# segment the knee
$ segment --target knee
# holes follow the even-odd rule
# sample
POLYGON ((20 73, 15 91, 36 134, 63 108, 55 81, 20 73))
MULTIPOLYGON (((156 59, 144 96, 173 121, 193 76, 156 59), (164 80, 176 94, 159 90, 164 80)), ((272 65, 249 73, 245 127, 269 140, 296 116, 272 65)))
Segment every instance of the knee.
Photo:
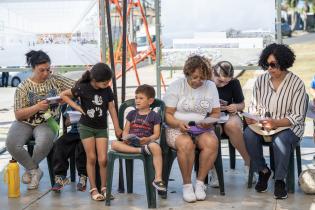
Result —
POLYGON ((88 154, 87 157, 87 163, 91 165, 95 165, 96 161, 96 155, 94 154, 88 154))
POLYGON ((116 141, 113 141, 111 144, 111 148, 114 150, 116 150, 118 145, 120 142, 116 141))
POLYGON ((161 149, 159 145, 155 143, 152 143, 148 145, 153 154, 161 154, 161 149))
POLYGON ((98 162, 99 166, 104 167, 108 166, 107 165, 107 161, 106 156, 102 157, 98 157, 98 162))
POLYGON ((193 151, 195 150, 195 146, 190 137, 185 137, 183 138, 178 140, 178 144, 176 146, 178 151, 181 152, 188 152, 193 151))
POLYGON ((12 154, 16 153, 18 150, 23 149, 24 145, 19 144, 15 143, 12 139, 7 139, 6 142, 6 148, 9 153, 12 154))
POLYGON ((226 132, 237 133, 238 133, 242 134, 243 132, 242 128, 241 127, 238 123, 233 123, 235 124, 231 123, 227 123, 226 125, 225 123, 224 129, 226 132))

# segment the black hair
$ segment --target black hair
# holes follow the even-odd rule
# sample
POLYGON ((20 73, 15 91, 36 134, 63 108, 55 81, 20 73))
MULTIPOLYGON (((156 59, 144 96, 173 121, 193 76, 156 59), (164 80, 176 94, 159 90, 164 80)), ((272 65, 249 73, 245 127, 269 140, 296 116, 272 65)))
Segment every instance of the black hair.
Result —
POLYGON ((265 70, 267 70, 268 65, 267 60, 270 55, 273 55, 277 61, 277 63, 279 66, 281 71, 285 71, 286 70, 292 66, 295 60, 295 56, 296 57, 292 49, 287 45, 283 44, 278 44, 275 43, 268 45, 262 52, 259 59, 258 65, 262 67, 265 70))
POLYGON ((36 50, 32 50, 25 54, 26 56, 26 63, 34 69, 36 65, 42 64, 45 63, 49 63, 51 62, 50 58, 46 53, 41 50, 35 51, 36 50))
POLYGON ((228 61, 221 61, 217 63, 213 68, 215 76, 218 76, 223 75, 221 76, 226 77, 233 78, 234 74, 234 68, 232 64, 228 61))
POLYGON ((135 92, 137 94, 141 93, 145 95, 146 97, 150 99, 151 98, 155 98, 155 91, 153 87, 150 85, 144 84, 139 86, 138 86, 135 92))
POLYGON ((97 63, 90 69, 92 70, 87 70, 78 81, 77 83, 87 83, 91 81, 93 79, 97 82, 101 82, 108 81, 112 79, 112 72, 110 68, 107 64, 103 63, 97 63))

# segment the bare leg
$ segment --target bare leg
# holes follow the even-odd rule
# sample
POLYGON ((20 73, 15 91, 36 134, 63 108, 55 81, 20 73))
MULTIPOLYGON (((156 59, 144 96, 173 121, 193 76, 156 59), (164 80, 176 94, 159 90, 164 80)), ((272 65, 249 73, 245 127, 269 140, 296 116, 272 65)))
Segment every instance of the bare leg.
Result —
POLYGON ((250 162, 250 158, 246 148, 245 143, 243 136, 243 132, 241 119, 236 115, 230 115, 230 117, 227 123, 224 124, 224 129, 225 133, 229 136, 229 139, 232 145, 235 147, 242 157, 244 159, 245 165, 249 166, 250 162))
POLYGON ((191 182, 191 175, 195 157, 195 146, 192 141, 190 136, 186 135, 179 135, 176 139, 175 143, 177 150, 177 157, 182 176, 184 185, 185 184, 190 184, 191 182))
POLYGON ((113 141, 111 145, 111 148, 116 151, 118 152, 133 153, 141 153, 141 148, 133 147, 126 144, 120 141, 113 141))
POLYGON ((209 132, 205 133, 204 133, 199 136, 196 142, 198 147, 200 151, 199 160, 199 170, 197 178, 197 180, 204 181, 204 180, 207 175, 209 171, 213 166, 217 156, 218 146, 218 140, 214 133, 215 132, 207 133, 209 132))
MULTIPOLYGON (((86 164, 87 173, 89 180, 91 189, 96 188, 95 177, 95 170, 96 156, 95 145, 95 141, 94 137, 90 137, 82 140, 82 144, 83 144, 87 159, 86 164)), ((96 191, 92 192, 92 196, 93 195, 98 193, 99 192, 96 191)))
POLYGON ((107 157, 107 151, 108 143, 107 138, 98 138, 97 137, 96 142, 97 155, 101 180, 101 188, 106 187, 106 175, 107 157))
POLYGON ((162 153, 161 149, 159 145, 155 143, 152 143, 148 145, 152 154, 153 159, 153 163, 155 171, 155 180, 153 181, 162 181, 162 153))

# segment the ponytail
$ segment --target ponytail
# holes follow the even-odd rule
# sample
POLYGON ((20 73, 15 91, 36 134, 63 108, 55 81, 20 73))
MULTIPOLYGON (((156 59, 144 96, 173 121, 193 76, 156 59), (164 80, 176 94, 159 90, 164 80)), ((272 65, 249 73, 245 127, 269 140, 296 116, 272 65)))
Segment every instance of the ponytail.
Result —
POLYGON ((88 83, 93 79, 97 82, 101 82, 108 81, 112 79, 112 72, 110 68, 107 64, 101 63, 97 63, 90 69, 92 70, 87 70, 77 82, 77 84, 84 83, 88 83))
POLYGON ((77 81, 77 84, 85 83, 89 83, 90 82, 92 78, 91 79, 91 74, 89 70, 87 70, 82 74, 81 78, 77 81))

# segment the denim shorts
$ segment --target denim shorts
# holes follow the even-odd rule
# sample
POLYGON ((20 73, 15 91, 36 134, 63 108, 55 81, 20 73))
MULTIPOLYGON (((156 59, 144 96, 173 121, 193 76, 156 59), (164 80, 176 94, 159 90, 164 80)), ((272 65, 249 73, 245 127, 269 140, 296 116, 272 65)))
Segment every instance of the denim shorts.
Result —
POLYGON ((78 129, 80 136, 81 140, 92 137, 97 138, 108 138, 108 134, 107 129, 97 129, 93 128, 80 124, 79 123, 78 129))

